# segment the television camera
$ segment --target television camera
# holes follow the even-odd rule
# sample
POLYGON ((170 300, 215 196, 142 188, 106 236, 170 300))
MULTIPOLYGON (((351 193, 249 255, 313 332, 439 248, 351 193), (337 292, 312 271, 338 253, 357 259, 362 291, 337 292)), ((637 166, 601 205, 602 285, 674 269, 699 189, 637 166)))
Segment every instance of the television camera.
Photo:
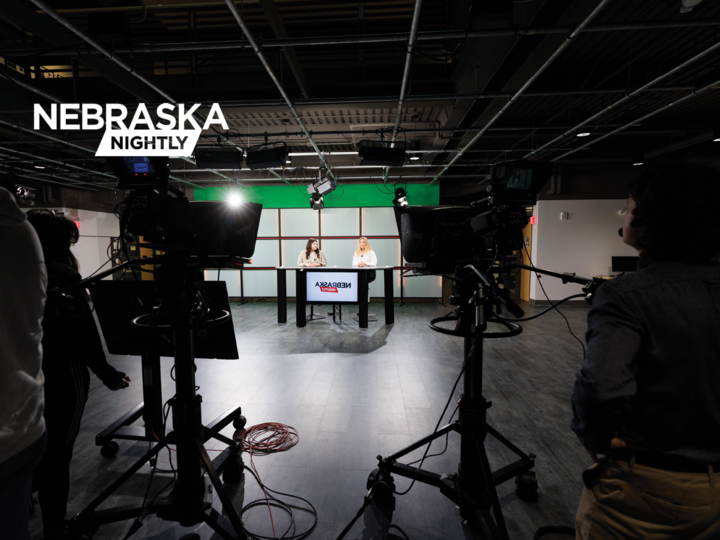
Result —
MULTIPOLYGON (((486 537, 505 540, 509 538, 496 489, 498 485, 515 477, 518 497, 528 500, 536 500, 538 487, 534 471, 534 454, 526 454, 487 423, 486 413, 491 404, 482 394, 483 343, 485 339, 509 338, 522 333, 519 322, 525 313, 509 296, 509 290, 499 287, 493 269, 498 257, 523 248, 523 229, 529 223, 526 207, 536 204, 538 194, 552 174, 553 164, 540 162, 517 161, 496 165, 491 170, 490 183, 483 197, 467 206, 409 206, 403 198, 404 193, 395 193, 395 214, 401 241, 402 254, 408 267, 421 274, 446 275, 453 285, 450 303, 457 308, 449 315, 432 320, 429 325, 433 331, 464 338, 463 392, 459 401, 459 419, 441 428, 439 421, 433 433, 390 456, 378 456, 378 468, 369 475, 368 488, 378 485, 392 483, 392 473, 437 487, 456 504, 462 517, 482 529, 486 537), (431 442, 453 431, 461 435, 460 456, 457 472, 441 475, 421 469, 431 442), (484 443, 488 434, 517 456, 517 460, 497 471, 491 471, 484 443), (417 467, 397 463, 404 456, 426 445, 425 455, 417 467), (501 331, 487 332, 489 323, 501 324, 501 331), (506 319, 501 315, 503 307, 516 318, 506 319), (449 329, 447 322, 455 326, 449 329)), ((498 269, 496 273, 520 268, 561 278, 565 282, 582 283, 588 300, 601 281, 541 269, 521 264, 498 269)))
MULTIPOLYGON (((201 396, 196 394, 195 375, 196 338, 204 336, 213 327, 232 324, 229 309, 219 309, 207 300, 211 290, 204 285, 204 268, 236 267, 247 262, 254 251, 262 205, 253 203, 232 206, 223 202, 190 202, 181 191, 169 186, 168 158, 142 157, 108 158, 108 163, 119 179, 118 188, 129 190, 126 200, 118 207, 121 240, 140 239, 140 246, 154 249, 162 254, 151 258, 132 259, 110 270, 98 274, 61 293, 84 289, 110 274, 134 266, 153 265, 153 287, 149 294, 146 288, 138 288, 145 296, 137 298, 144 312, 130 320, 136 335, 157 335, 168 342, 154 348, 156 363, 155 377, 159 376, 159 351, 167 349, 167 343, 173 344, 176 394, 170 401, 173 418, 173 432, 164 434, 164 420, 153 447, 124 474, 114 482, 76 516, 72 526, 80 532, 104 523, 135 518, 126 538, 135 532, 149 513, 188 527, 205 521, 220 537, 230 540, 245 537, 242 522, 219 477, 222 473, 226 481, 239 481, 242 468, 238 442, 219 433, 230 422, 238 430, 244 429, 245 421, 238 406, 205 427, 201 419, 201 396), (98 511, 97 507, 110 496, 145 463, 153 460, 168 443, 176 444, 177 475, 174 487, 143 506, 98 511), (211 462, 203 444, 212 437, 229 446, 211 462), (212 509, 211 500, 213 491, 220 498, 226 518, 212 509), (171 340, 159 334, 172 333, 171 340)), ((231 353, 210 353, 216 358, 238 358, 232 330, 232 346, 226 348, 231 353)), ((122 282, 97 283, 98 293, 101 285, 126 285, 122 282)), ((145 355, 143 351, 143 378, 146 370, 145 355)), ((97 312, 103 326, 102 313, 97 312)), ((227 292, 223 301, 227 306, 227 292)))

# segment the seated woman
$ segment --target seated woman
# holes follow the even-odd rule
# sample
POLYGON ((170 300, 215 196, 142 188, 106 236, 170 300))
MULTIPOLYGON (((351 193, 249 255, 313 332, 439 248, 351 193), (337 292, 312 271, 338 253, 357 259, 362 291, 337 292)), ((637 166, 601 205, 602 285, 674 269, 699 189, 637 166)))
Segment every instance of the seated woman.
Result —
POLYGON ((377 258, 366 237, 360 237, 358 243, 358 248, 354 253, 352 265, 354 267, 373 267, 377 266, 377 258))
POLYGON ((302 267, 314 267, 327 266, 327 261, 323 253, 319 249, 319 245, 317 240, 312 238, 307 241, 306 249, 301 252, 298 258, 297 266, 302 267))

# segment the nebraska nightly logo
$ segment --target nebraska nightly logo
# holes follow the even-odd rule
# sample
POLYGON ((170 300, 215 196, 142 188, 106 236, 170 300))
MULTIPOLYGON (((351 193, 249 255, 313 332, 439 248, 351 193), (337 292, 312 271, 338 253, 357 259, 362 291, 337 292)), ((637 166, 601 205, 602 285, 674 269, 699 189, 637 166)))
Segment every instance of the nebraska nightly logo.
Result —
POLYGON ((225 131, 229 129, 219 105, 214 103, 202 127, 197 123, 195 115, 201 104, 194 104, 186 111, 183 102, 177 105, 168 103, 163 103, 154 110, 158 120, 155 124, 145 104, 139 103, 129 123, 125 124, 128 114, 127 106, 120 104, 108 104, 104 106, 97 104, 59 104, 52 103, 49 113, 39 104, 34 104, 34 129, 39 130, 42 122, 52 130, 99 130, 106 128, 95 156, 104 157, 120 156, 129 157, 140 155, 149 156, 190 157, 202 131, 208 129, 213 124, 219 124, 225 131), (186 123, 190 124, 190 129, 186 129, 186 123))
POLYGON ((352 288, 352 283, 346 282, 316 282, 315 287, 320 289, 321 292, 338 293, 340 288, 347 289, 352 288))

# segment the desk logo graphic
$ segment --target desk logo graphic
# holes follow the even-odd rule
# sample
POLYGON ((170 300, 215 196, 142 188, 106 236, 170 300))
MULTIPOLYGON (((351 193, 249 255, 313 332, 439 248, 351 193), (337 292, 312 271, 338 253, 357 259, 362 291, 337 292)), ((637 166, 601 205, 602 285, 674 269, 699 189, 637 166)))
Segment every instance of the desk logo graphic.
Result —
POLYGON ((99 157, 121 156, 130 157, 140 154, 146 156, 188 157, 192 155, 202 130, 209 129, 211 125, 217 124, 227 131, 228 126, 219 105, 214 102, 203 125, 199 125, 194 116, 201 103, 192 104, 187 111, 184 103, 176 104, 164 103, 155 108, 156 123, 152 118, 145 104, 139 103, 128 126, 124 122, 128 116, 127 106, 120 104, 108 104, 104 106, 97 104, 60 104, 52 103, 48 112, 39 104, 34 104, 34 130, 40 130, 43 123, 52 130, 99 130, 106 129, 95 155, 99 157), (186 129, 186 122, 192 127, 186 129))
POLYGON ((338 293, 340 288, 347 289, 352 289, 352 283, 346 282, 316 282, 315 287, 319 288, 321 292, 334 293, 338 293))

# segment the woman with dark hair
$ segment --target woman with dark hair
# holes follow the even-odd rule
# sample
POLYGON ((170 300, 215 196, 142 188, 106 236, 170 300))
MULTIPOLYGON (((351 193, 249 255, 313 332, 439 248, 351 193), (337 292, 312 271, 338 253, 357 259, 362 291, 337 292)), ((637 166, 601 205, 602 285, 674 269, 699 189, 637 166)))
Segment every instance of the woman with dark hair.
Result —
POLYGON ((302 267, 314 267, 327 266, 327 262, 324 254, 320 251, 318 242, 316 239, 310 238, 307 243, 306 247, 300 254, 298 258, 297 266, 302 267))
POLYGON ((39 237, 48 274, 48 297, 42 322, 43 332, 42 344, 45 404, 44 415, 48 436, 46 452, 34 473, 33 483, 38 492, 45 540, 65 535, 67 506, 69 491, 69 469, 74 443, 80 428, 80 423, 89 390, 89 367, 111 391, 126 388, 131 380, 123 373, 119 372, 107 363, 97 328, 83 290, 76 290, 62 298, 52 294, 51 290, 65 288, 81 281, 77 261, 70 248, 80 238, 75 222, 46 210, 33 210, 28 213, 28 220, 33 226, 39 237))

